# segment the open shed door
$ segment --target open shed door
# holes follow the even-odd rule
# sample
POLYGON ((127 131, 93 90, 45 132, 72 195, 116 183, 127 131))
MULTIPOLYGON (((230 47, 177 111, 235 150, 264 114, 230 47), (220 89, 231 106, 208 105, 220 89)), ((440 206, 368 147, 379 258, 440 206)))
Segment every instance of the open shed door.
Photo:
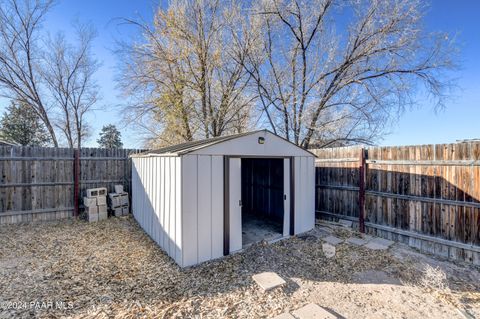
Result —
POLYGON ((283 236, 285 237, 289 235, 291 226, 290 223, 290 206, 291 208, 290 201, 290 186, 291 182, 290 175, 290 159, 285 158, 287 159, 284 159, 284 163, 283 168, 284 172, 283 177, 284 175, 284 188, 283 186, 284 192, 284 217, 283 222, 284 220, 283 229, 283 236))
POLYGON ((229 222, 230 220, 229 235, 230 240, 229 243, 230 253, 242 249, 242 224, 241 201, 241 158, 230 158, 229 169, 229 222))

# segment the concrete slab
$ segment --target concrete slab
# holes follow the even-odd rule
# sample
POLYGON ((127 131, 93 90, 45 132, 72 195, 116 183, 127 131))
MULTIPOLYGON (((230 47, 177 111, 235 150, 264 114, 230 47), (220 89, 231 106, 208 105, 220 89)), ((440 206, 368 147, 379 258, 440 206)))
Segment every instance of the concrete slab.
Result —
POLYGON ((353 224, 353 222, 349 220, 339 219, 338 222, 340 225, 348 228, 351 228, 353 224))
POLYGON ((269 241, 282 238, 283 236, 282 232, 283 228, 277 224, 261 219, 250 216, 244 219, 242 223, 242 241, 243 247, 247 247, 251 244, 259 242, 263 240, 269 241))
POLYGON ((332 314, 316 304, 312 303, 309 304, 303 307, 292 312, 294 316, 298 318, 299 319, 336 319, 337 317, 332 314))
POLYGON ((285 280, 280 277, 280 276, 273 272, 263 272, 265 273, 256 274, 252 276, 252 278, 264 291, 268 291, 277 287, 278 287, 282 286, 286 284, 285 280))
POLYGON ((322 249, 326 257, 327 258, 331 258, 335 256, 336 255, 336 251, 335 246, 332 245, 327 243, 323 243, 322 245, 322 249))
POLYGON ((295 319, 295 317, 294 317, 289 313, 283 313, 279 315, 271 319, 295 319))
POLYGON ((328 234, 332 234, 333 231, 332 230, 330 227, 323 226, 320 226, 316 227, 316 229, 323 233, 328 234))
POLYGON ((346 238, 346 242, 353 245, 360 246, 364 245, 369 242, 368 241, 364 239, 356 237, 351 237, 347 239, 346 238))
POLYGON ((389 240, 377 237, 375 238, 374 238, 369 242, 373 242, 377 244, 386 246, 388 247, 394 244, 394 242, 389 240))
POLYGON ((364 247, 365 247, 372 250, 387 250, 389 247, 385 245, 380 244, 373 241, 371 241, 364 245, 364 247))
POLYGON ((321 239, 324 241, 334 246, 343 242, 343 240, 337 237, 333 236, 328 236, 324 238, 321 239))

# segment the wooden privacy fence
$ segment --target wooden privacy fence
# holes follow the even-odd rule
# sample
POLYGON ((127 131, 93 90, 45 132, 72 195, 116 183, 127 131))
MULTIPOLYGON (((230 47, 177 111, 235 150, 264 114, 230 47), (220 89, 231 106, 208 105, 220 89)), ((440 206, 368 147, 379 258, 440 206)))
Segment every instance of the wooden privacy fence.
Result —
POLYGON ((131 177, 131 162, 129 158, 129 154, 141 152, 140 150, 83 148, 78 152, 68 148, 52 148, 9 146, 0 146, 0 224, 24 222, 24 221, 47 220, 65 218, 73 215, 75 204, 81 202, 87 188, 105 187, 112 193, 114 184, 123 184, 126 191, 130 191, 131 177), (80 170, 78 182, 78 200, 75 202, 75 160, 76 156, 78 161, 80 170))
POLYGON ((371 147, 367 149, 352 147, 312 150, 318 157, 316 161, 316 211, 320 217, 330 219, 346 219, 352 221, 361 228, 362 218, 367 232, 390 239, 406 243, 423 251, 456 260, 463 260, 479 265, 480 261, 480 142, 464 142, 466 143, 389 147, 371 147))

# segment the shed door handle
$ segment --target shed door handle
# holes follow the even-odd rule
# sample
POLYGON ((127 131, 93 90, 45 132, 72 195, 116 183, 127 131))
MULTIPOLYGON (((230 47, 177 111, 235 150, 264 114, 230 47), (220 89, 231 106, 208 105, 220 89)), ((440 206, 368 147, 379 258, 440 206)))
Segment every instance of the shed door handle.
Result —
POLYGON ((287 198, 287 195, 285 193, 284 195, 284 200, 288 199, 287 198))
POLYGON ((239 206, 242 206, 242 202, 243 201, 239 200, 239 206))

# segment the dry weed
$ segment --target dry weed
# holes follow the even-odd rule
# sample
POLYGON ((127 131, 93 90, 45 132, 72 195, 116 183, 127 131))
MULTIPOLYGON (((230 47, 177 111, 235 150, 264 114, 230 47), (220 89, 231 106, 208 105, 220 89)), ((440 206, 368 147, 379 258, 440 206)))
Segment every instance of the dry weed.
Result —
POLYGON ((441 292, 448 291, 448 287, 447 276, 445 272, 439 267, 433 267, 427 264, 419 281, 418 285, 423 288, 429 291, 439 291, 441 292))

